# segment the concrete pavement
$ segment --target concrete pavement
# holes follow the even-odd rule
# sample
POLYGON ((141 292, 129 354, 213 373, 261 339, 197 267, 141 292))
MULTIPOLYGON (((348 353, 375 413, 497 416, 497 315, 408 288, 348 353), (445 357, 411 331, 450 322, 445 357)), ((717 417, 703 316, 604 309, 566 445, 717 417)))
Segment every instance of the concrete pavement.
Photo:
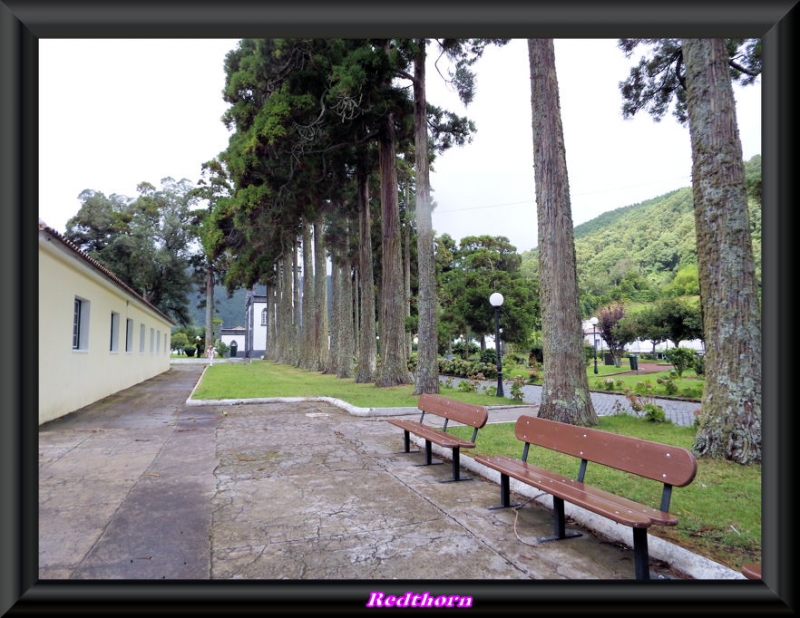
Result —
MULTIPOLYGON (((462 483, 440 483, 450 475, 449 465, 420 466, 422 454, 402 454, 402 432, 377 415, 359 416, 326 401, 285 402, 198 406, 185 404, 205 366, 175 364, 168 372, 39 428, 39 573, 42 580, 438 580, 631 580, 634 574, 629 529, 567 511, 584 536, 559 542, 537 543, 536 538, 552 533, 551 512, 535 496, 519 491, 525 505, 518 509, 487 510, 500 499, 496 481, 465 454, 461 462, 474 478, 462 483)), ((650 536, 653 579, 744 579, 739 573, 650 536)), ((490 422, 514 418, 508 408, 490 412, 490 422)))

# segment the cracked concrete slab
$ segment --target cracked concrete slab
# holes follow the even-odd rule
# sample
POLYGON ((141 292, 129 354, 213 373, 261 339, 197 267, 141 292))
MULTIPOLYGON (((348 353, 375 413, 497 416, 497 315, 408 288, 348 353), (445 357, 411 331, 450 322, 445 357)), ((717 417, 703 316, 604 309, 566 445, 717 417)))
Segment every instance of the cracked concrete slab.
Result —
MULTIPOLYGON (((452 464, 435 452, 435 465, 425 466, 422 452, 402 453, 403 433, 379 416, 357 416, 325 400, 204 406, 186 405, 186 401, 204 366, 185 365, 39 428, 39 574, 41 579, 214 580, 368 580, 633 580, 633 552, 627 544, 570 519, 569 527, 583 532, 582 537, 544 544, 536 540, 552 532, 552 511, 529 496, 514 494, 524 505, 517 509, 488 509, 499 501, 499 487, 474 466, 468 451, 462 451, 462 474, 472 480, 447 484, 452 464)), ((661 563, 654 555, 653 577, 692 578, 684 564, 661 563)), ((716 565, 711 577, 734 580, 741 577, 716 565)), ((493 420, 513 420, 513 410, 495 412, 493 420)))

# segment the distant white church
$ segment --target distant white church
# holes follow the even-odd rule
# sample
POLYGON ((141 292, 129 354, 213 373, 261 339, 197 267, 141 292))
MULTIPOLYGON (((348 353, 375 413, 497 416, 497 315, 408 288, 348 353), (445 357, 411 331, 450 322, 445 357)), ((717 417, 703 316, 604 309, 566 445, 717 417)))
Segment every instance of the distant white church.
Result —
POLYGON ((247 294, 245 302, 245 316, 244 349, 238 354, 247 358, 260 358, 264 356, 266 351, 267 335, 267 299, 266 295, 255 294, 251 289, 247 294))

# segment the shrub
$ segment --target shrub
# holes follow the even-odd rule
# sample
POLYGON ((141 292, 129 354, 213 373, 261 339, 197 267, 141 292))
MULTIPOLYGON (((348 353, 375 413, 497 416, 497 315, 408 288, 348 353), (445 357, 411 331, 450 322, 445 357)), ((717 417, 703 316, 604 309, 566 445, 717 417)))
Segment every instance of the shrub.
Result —
POLYGON ((476 353, 480 351, 480 347, 473 342, 469 342, 468 346, 462 341, 458 341, 452 346, 452 350, 453 354, 462 357, 471 355, 476 353))
POLYGON ((697 355, 695 351, 688 348, 677 347, 665 350, 665 355, 667 359, 673 366, 678 377, 682 377, 683 372, 694 365, 695 361, 694 359, 697 355))
POLYGON ((511 398, 518 401, 522 401, 523 397, 522 386, 527 382, 522 376, 518 375, 513 378, 510 387, 510 392, 511 398))
POLYGON ((186 345, 183 349, 187 357, 193 357, 195 356, 196 348, 195 346, 190 346, 186 345))
POLYGON ((695 354, 691 367, 695 372, 699 376, 705 376, 705 369, 704 356, 699 354, 695 354))
POLYGON ((629 403, 631 408, 636 416, 642 417, 649 422, 665 422, 666 418, 665 413, 662 407, 655 403, 654 388, 651 382, 646 381, 636 383, 634 389, 626 388, 624 394, 629 403))
POLYGON ((229 350, 230 350, 229 346, 220 340, 218 340, 214 345, 216 353, 216 356, 222 358, 228 356, 229 350))
POLYGON ((678 391, 677 380, 677 376, 674 372, 670 372, 670 374, 666 377, 661 378, 657 378, 657 383, 661 385, 664 389, 666 396, 674 396, 678 391))
POLYGON ((458 384, 458 388, 460 391, 473 393, 478 391, 478 389, 481 385, 481 381, 484 381, 484 376, 479 373, 467 379, 462 381, 458 384))
POLYGON ((495 349, 490 348, 482 351, 480 355, 480 362, 487 364, 497 364, 497 355, 495 349))

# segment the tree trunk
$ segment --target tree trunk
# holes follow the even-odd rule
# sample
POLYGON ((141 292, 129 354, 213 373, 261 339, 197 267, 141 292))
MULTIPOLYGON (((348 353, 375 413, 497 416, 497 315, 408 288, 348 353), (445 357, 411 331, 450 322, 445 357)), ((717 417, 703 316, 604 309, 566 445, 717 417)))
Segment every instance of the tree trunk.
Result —
MULTIPOLYGON (((264 357, 265 359, 276 360, 277 348, 277 340, 275 324, 276 320, 275 303, 275 287, 274 283, 267 283, 265 291, 266 297, 265 301, 266 319, 266 339, 264 357)), ((260 320, 260 316, 255 316, 255 320, 260 320)))
POLYGON ((761 463, 761 346, 760 311, 752 248, 742 152, 735 112, 735 105, 728 65, 728 56, 724 39, 684 39, 683 54, 686 68, 687 106, 691 137, 693 164, 692 172, 697 254, 705 343, 705 380, 699 427, 693 447, 697 455, 722 458, 742 464, 761 463))
MULTIPOLYGON (((412 296, 411 287, 411 240, 412 214, 408 209, 408 201, 406 201, 406 211, 404 221, 402 225, 403 263, 403 272, 405 296, 405 307, 404 315, 407 320, 411 315, 412 296)), ((413 333, 407 330, 405 336, 406 342, 406 354, 409 359, 413 351, 413 333)))
POLYGON ((205 349, 207 350, 214 346, 213 320, 214 298, 214 271, 213 266, 210 262, 206 264, 205 283, 205 349))
POLYGON ((375 295, 372 256, 371 233, 371 222, 369 198, 369 188, 367 175, 358 175, 358 186, 359 234, 359 259, 361 318, 357 375, 355 379, 355 383, 369 383, 375 381, 377 368, 376 353, 375 295))
POLYGON ((353 377, 354 334, 353 311, 353 295, 352 270, 349 263, 344 263, 340 269, 339 294, 339 343, 338 352, 339 358, 337 370, 337 378, 349 379, 353 377))
POLYGON ((280 279, 278 309, 278 323, 279 327, 278 336, 279 345, 278 356, 278 361, 283 364, 291 364, 291 354, 290 350, 293 344, 292 329, 293 331, 292 316, 292 259, 291 250, 287 249, 279 263, 280 267, 280 279))
POLYGON ((291 365, 298 366, 301 343, 300 339, 301 327, 300 276, 301 269, 298 259, 298 249, 299 239, 295 237, 292 244, 292 288, 293 292, 292 309, 292 341, 290 351, 291 365))
POLYGON ((575 251, 566 162, 553 43, 552 39, 528 39, 529 54, 536 199, 540 253, 540 299, 542 319, 542 338, 544 361, 543 386, 538 417, 583 426, 596 425, 598 421, 591 400, 585 363, 578 297, 575 251))
POLYGON ((415 139, 416 199, 418 281, 418 337, 416 382, 414 394, 430 393, 435 394, 440 392, 438 360, 438 325, 437 320, 436 273, 434 255, 434 235, 433 231, 430 192, 425 77, 426 39, 419 39, 420 49, 415 58, 414 91, 415 117, 415 139))
POLYGON ((267 340, 269 344, 269 356, 270 360, 277 362, 279 347, 279 331, 278 326, 279 322, 278 307, 278 274, 276 268, 273 282, 267 289, 267 300, 266 304, 267 314, 267 340))
POLYGON ((318 221, 313 224, 314 256, 314 283, 315 287, 314 296, 315 307, 314 318, 314 349, 315 355, 313 371, 322 371, 326 365, 329 351, 327 307, 327 268, 322 223, 318 221))
POLYGON ((313 253, 311 235, 311 223, 304 220, 302 231, 302 245, 303 279, 302 284, 303 294, 301 302, 302 309, 301 320, 301 351, 299 361, 300 368, 310 370, 313 364, 312 360, 314 356, 313 349, 313 336, 314 296, 313 253))
POLYGON ((381 258, 383 282, 380 313, 380 330, 381 362, 376 383, 380 388, 412 383, 407 364, 404 331, 404 293, 402 264, 401 235, 397 186, 394 122, 393 114, 389 113, 384 133, 380 138, 379 151, 381 179, 382 235, 381 258))
POLYGON ((331 274, 331 303, 329 324, 330 345, 327 363, 323 369, 323 373, 330 374, 334 374, 338 373, 340 331, 340 289, 341 268, 339 261, 338 251, 333 247, 331 253, 331 261, 332 265, 331 274))

